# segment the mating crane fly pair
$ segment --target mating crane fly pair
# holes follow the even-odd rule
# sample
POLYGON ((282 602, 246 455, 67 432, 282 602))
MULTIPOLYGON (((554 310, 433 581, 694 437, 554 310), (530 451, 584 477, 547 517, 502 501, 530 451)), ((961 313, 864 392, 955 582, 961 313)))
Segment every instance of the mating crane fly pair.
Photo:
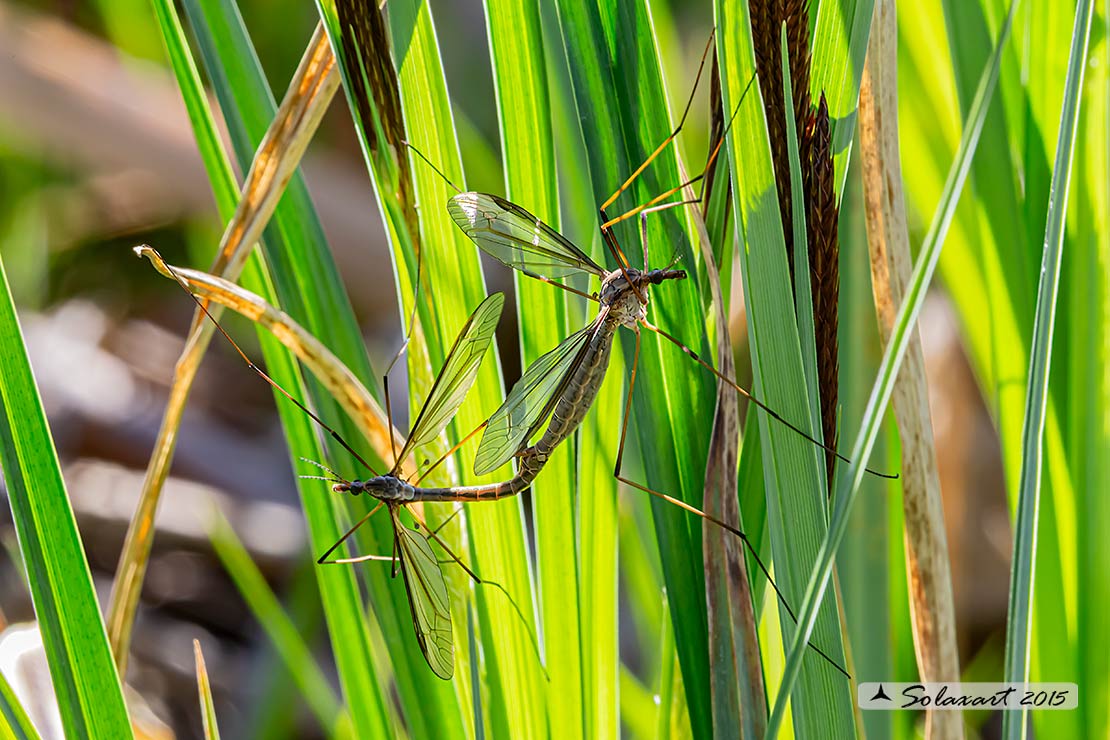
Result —
MULTIPOLYGON (((535 480, 555 447, 572 434, 588 412, 604 378, 615 334, 619 326, 645 326, 669 339, 710 370, 716 371, 685 346, 646 321, 647 287, 687 277, 682 270, 638 270, 623 266, 606 272, 575 245, 520 207, 494 195, 466 192, 453 197, 447 206, 454 221, 485 251, 507 265, 556 286, 554 278, 585 272, 599 277, 602 285, 594 298, 601 306, 595 319, 531 365, 491 417, 410 482, 404 479, 400 466, 414 449, 439 437, 471 388, 502 312, 504 297, 500 293, 489 296, 475 309, 457 337, 406 440, 389 472, 381 475, 332 428, 256 366, 216 321, 218 329, 254 371, 298 406, 370 471, 373 478, 349 480, 317 462, 328 476, 301 476, 329 481, 337 493, 368 494, 379 502, 318 559, 321 564, 355 563, 388 559, 399 567, 407 591, 417 641, 433 673, 447 680, 454 674, 450 605, 443 576, 429 541, 434 539, 476 582, 503 588, 474 574, 418 516, 409 511, 427 534, 406 527, 398 517, 401 509, 418 502, 471 502, 495 500, 523 492, 535 480), (518 462, 517 474, 505 482, 474 486, 420 487, 420 481, 484 427, 484 434, 475 459, 475 474, 490 473, 515 456, 518 462), (384 505, 389 511, 394 533, 393 554, 328 558, 384 505), (533 445, 527 444, 550 417, 548 428, 533 445)), ((744 533, 684 502, 620 476, 620 453, 615 472, 617 479, 703 517, 739 536, 749 549, 786 610, 793 618, 793 612, 744 533)), ((182 272, 165 264, 153 249, 138 248, 179 282, 211 319, 215 320, 182 277, 182 272)), ((777 419, 820 446, 825 447, 754 398, 754 402, 777 419)), ((843 674, 843 668, 814 645, 810 646, 843 674)), ((516 602, 505 592, 520 619, 527 624, 516 602)), ((627 416, 621 433, 621 454, 627 429, 627 416)))
MULTIPOLYGON (((517 604, 500 584, 480 579, 413 510, 408 510, 419 527, 411 530, 400 520, 400 511, 417 502, 486 502, 522 493, 536 479, 555 448, 576 430, 595 400, 608 365, 614 337, 620 325, 633 329, 636 343, 614 475, 616 479, 721 526, 741 539, 768 580, 786 612, 797 621, 792 610, 745 533, 680 500, 625 478, 620 472, 643 327, 676 345, 679 349, 776 420, 843 461, 851 461, 783 417, 712 366, 690 348, 646 319, 649 286, 687 278, 683 270, 648 268, 647 217, 650 213, 698 201, 661 201, 703 178, 717 155, 724 137, 715 146, 701 175, 609 221, 604 212, 680 132, 693 99, 693 93, 675 130, 600 208, 603 240, 619 267, 607 271, 566 238, 521 207, 495 195, 461 191, 415 148, 409 147, 458 192, 446 206, 453 220, 480 248, 510 268, 598 303, 599 309, 593 321, 531 364, 493 415, 412 480, 406 480, 400 466, 414 449, 438 438, 457 411, 474 382, 502 312, 504 295, 490 295, 475 309, 455 340, 400 452, 394 449, 394 466, 381 475, 332 428, 256 366, 223 329, 182 278, 188 271, 168 266, 150 247, 136 248, 189 293, 251 369, 310 416, 371 473, 371 478, 348 480, 321 463, 310 461, 328 474, 300 476, 330 481, 335 492, 371 496, 379 502, 318 559, 321 564, 347 564, 376 560, 391 561, 403 576, 418 644, 434 674, 446 680, 454 674, 450 603, 444 578, 429 540, 435 540, 476 583, 494 586, 504 592, 523 624, 528 624, 517 604), (483 486, 420 487, 421 481, 481 430, 485 429, 473 464, 476 475, 488 474, 516 457, 517 473, 508 480, 483 486), (388 508, 393 530, 393 553, 329 559, 382 506, 388 508), (644 261, 642 270, 632 268, 617 242, 611 226, 638 214, 644 261), (590 295, 562 283, 560 279, 586 274, 599 278, 600 288, 590 295), (547 428, 533 444, 529 443, 550 418, 547 428)), ((847 671, 811 642, 809 647, 847 677, 847 671)), ((897 478, 867 469, 875 476, 897 478)), ((416 286, 419 292, 420 270, 418 262, 416 286)))

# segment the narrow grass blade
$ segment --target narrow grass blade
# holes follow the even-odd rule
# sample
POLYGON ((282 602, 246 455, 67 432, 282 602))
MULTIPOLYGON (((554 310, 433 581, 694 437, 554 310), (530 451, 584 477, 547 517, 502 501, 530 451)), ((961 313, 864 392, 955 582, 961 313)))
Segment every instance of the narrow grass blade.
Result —
MULTIPOLYGON (((1105 132, 1110 129, 1110 14, 1101 13, 1101 27, 1092 29, 1091 59, 1086 75, 1086 99, 1083 103, 1080 148, 1075 159, 1077 185, 1073 194, 1074 230, 1069 222, 1069 252, 1075 258, 1064 261, 1070 279, 1061 292, 1068 296, 1071 330, 1067 337, 1070 354, 1065 382, 1086 392, 1070 394, 1067 416, 1070 420, 1067 442, 1077 492, 1110 491, 1110 426, 1105 418, 1110 405, 1110 256, 1104 246, 1110 230, 1110 142, 1105 132)), ((1078 495, 1075 515, 1079 524, 1076 540, 1078 610, 1076 649, 1078 656, 1078 682, 1087 688, 1088 701, 1080 707, 1076 733, 1094 736, 1110 731, 1110 633, 1104 627, 1104 616, 1110 603, 1110 581, 1102 576, 1110 570, 1110 499, 1104 495, 1078 495)))
MULTIPOLYGON (((434 21, 426 4, 405 0, 389 5, 388 21, 399 79, 409 141, 461 185, 459 151, 434 21)), ((429 355, 437 361, 448 348, 458 322, 485 296, 486 288, 478 250, 449 217, 445 205, 452 192, 431 169, 413 162, 413 176, 418 202, 423 204, 420 223, 426 270, 434 277, 435 300, 419 307, 422 325, 429 336, 429 355)), ((531 635, 505 600, 481 589, 476 593, 488 703, 483 707, 491 736, 533 737, 547 730, 543 697, 545 679, 536 659, 531 635)), ((468 508, 466 520, 472 564, 481 577, 501 583, 528 614, 535 610, 528 602, 534 593, 521 500, 517 499, 468 508)), ((485 362, 470 398, 454 421, 452 434, 459 439, 483 422, 504 397, 498 362, 485 362)), ((477 440, 456 454, 460 483, 475 482, 470 472, 477 440)))
MULTIPOLYGON (((1054 165, 1034 325, 1023 437, 1023 452, 1008 614, 1005 680, 1013 682, 1025 681, 1029 679, 1038 517, 1040 496, 1045 422, 1056 310, 1069 190, 1093 10, 1092 0, 1079 0, 1077 5, 1056 156, 1054 165)), ((1024 738, 1028 729, 1028 710, 1006 712, 1003 717, 1003 737, 1024 738)))
MULTIPOLYGON (((130 647, 130 638, 154 533, 153 522, 161 492, 173 455, 176 434, 187 391, 168 405, 150 462, 137 509, 132 519, 121 555, 107 616, 108 633, 117 665, 121 671, 126 671, 130 647)), ((238 193, 230 165, 222 150, 220 139, 195 62, 190 51, 173 3, 166 0, 152 3, 174 74, 192 125, 199 152, 209 176, 221 214, 231 215, 238 193)), ((187 388, 192 380, 179 377, 175 381, 175 387, 187 388)))
POLYGON ((814 626, 831 574, 836 550, 846 531, 848 515, 864 474, 864 467, 876 440, 910 334, 924 300, 925 290, 932 277, 943 241, 963 188, 996 85, 1002 50, 1008 36, 1014 8, 1012 3, 989 64, 984 70, 956 160, 953 164, 942 201, 918 258, 905 299, 901 307, 862 421, 862 426, 849 456, 852 461, 841 481, 827 535, 822 543, 798 612, 799 624, 790 648, 780 693, 776 700, 769 725, 769 733, 777 732, 782 723, 786 702, 797 680, 808 636, 814 626))
POLYGON ((198 691, 203 724, 204 736, 207 740, 219 740, 220 737, 208 673, 199 640, 194 639, 193 643, 198 691))
POLYGON ((209 536, 217 555, 257 620, 267 634, 320 725, 328 736, 335 738, 341 713, 339 701, 330 688, 329 681, 320 669, 309 648, 238 537, 219 511, 215 511, 209 536))
MULTIPOLYGON (((441 361, 460 322, 484 295, 484 284, 477 249, 449 218, 444 204, 454 192, 424 161, 410 155, 402 165, 411 168, 412 196, 420 207, 419 234, 413 234, 401 217, 402 204, 389 188, 390 176, 380 159, 368 155, 368 163, 393 243, 394 266, 399 271, 402 296, 409 296, 417 262, 414 247, 419 244, 425 292, 416 310, 433 366, 441 361)), ((498 700, 524 690, 537 691, 542 679, 529 634, 507 602, 478 590, 475 594, 479 607, 482 656, 470 656, 464 632, 456 632, 455 708, 449 712, 472 724, 469 660, 483 660, 485 685, 479 695, 491 697, 483 715, 492 735, 532 736, 545 724, 541 699, 498 700)), ((361 55, 391 53, 396 70, 406 140, 453 182, 462 185, 460 157, 431 14, 426 5, 405 0, 388 4, 388 36, 397 45, 392 49, 361 49, 361 55)), ((471 567, 482 577, 501 583, 528 612, 526 599, 532 592, 520 501, 515 499, 469 507, 466 516, 471 567)), ((470 396, 451 425, 447 436, 460 439, 480 424, 497 405, 503 393, 497 371, 486 363, 470 396)), ((357 83, 351 84, 355 65, 343 63, 349 103, 357 116, 382 118, 379 101, 359 99, 357 83)), ((470 472, 476 442, 466 444, 455 456, 455 479, 442 482, 476 482, 470 472)), ((454 601, 460 605, 472 592, 459 572, 448 575, 454 601)), ((321 3, 334 43, 346 43, 330 3, 321 3)), ((430 715, 419 696, 413 695, 412 711, 430 715)), ((421 368, 410 360, 410 378, 419 376, 421 368)), ((418 386, 410 396, 421 398, 418 386)), ((464 542, 457 536, 452 546, 464 542)))
MULTIPOLYGON (((608 521, 614 531, 616 522, 599 512, 614 512, 613 500, 602 490, 589 490, 589 500, 578 501, 575 440, 567 440, 532 487, 536 526, 537 570, 547 667, 553 681, 547 688, 548 731, 554 736, 603 736, 617 732, 616 712, 609 711, 616 702, 616 637, 612 622, 600 610, 616 608, 614 603, 594 602, 598 584, 615 585, 615 561, 599 557, 590 545, 608 521), (575 511, 598 515, 579 519, 575 511), (579 529, 588 520, 593 527, 579 529), (579 551, 578 542, 588 545, 579 551)), ((556 166, 544 44, 538 4, 513 0, 487 0, 485 4, 499 122, 506 196, 555 229, 560 225, 556 166)), ((518 300, 522 368, 526 367, 575 331, 569 320, 565 293, 513 271, 518 300)))
POLYGON ((8 497, 61 717, 68 737, 124 738, 133 736, 117 672, 112 659, 87 562, 26 350, 3 266, 0 261, 0 460, 8 497))
MULTIPOLYGON (((813 395, 817 390, 807 386, 787 264, 787 257, 771 158, 771 148, 761 94, 755 89, 740 103, 740 95, 753 73, 751 32, 747 13, 724 1, 716 5, 723 97, 727 111, 739 107, 728 142, 730 167, 736 186, 734 200, 741 227, 740 258, 751 346, 754 395, 816 439, 813 395)), ((776 582, 795 613, 802 602, 805 579, 816 561, 826 529, 826 472, 824 451, 793 431, 758 413, 767 503, 767 518, 776 582)), ((849 681, 815 654, 804 661, 793 705, 794 731, 800 736, 849 735, 855 730, 849 681)), ((843 666, 843 651, 839 620, 833 601, 823 605, 811 641, 843 666)), ((777 610, 784 638, 796 638, 800 631, 784 608, 777 610)), ((781 688, 775 703, 781 705, 789 691, 781 688)), ((778 727, 774 719, 768 726, 768 736, 774 736, 778 727)))
MULTIPOLYGON (((673 130, 662 82, 651 14, 645 2, 630 2, 604 6, 568 0, 557 4, 583 138, 587 142, 591 188, 577 188, 578 198, 591 197, 596 209, 673 130)), ((667 342, 645 339, 640 359, 629 439, 639 441, 648 486, 701 506, 709 430, 704 420, 712 417, 713 379, 667 342)), ((711 721, 704 571, 689 553, 701 551, 701 524, 664 502, 653 500, 652 505, 685 690, 696 737, 711 735, 711 721)), ((709 356, 705 333, 705 305, 699 291, 701 280, 689 279, 656 290, 651 306, 651 319, 703 355, 709 356)), ((676 209, 648 217, 648 241, 656 267, 677 254, 685 268, 701 276, 700 259, 692 252, 689 228, 676 209)), ((673 149, 668 147, 613 207, 613 216, 681 183, 673 149)), ((617 225, 617 237, 635 266, 639 266, 638 221, 617 225)), ((633 342, 621 340, 626 362, 632 362, 633 342)), ((619 428, 612 423, 608 433, 619 436, 619 428)))
POLYGON ((872 20, 874 0, 818 0, 812 48, 811 98, 816 105, 823 91, 829 105, 833 153, 836 172, 836 191, 842 198, 855 129, 857 103, 872 20))
MULTIPOLYGON (((819 389, 818 378, 814 306, 809 276, 811 263, 807 235, 807 210, 797 128, 793 119, 793 111, 788 109, 788 119, 785 128, 787 136, 787 151, 789 160, 793 240, 793 253, 789 258, 793 263, 794 285, 794 304, 797 318, 806 386, 812 389, 819 389)), ((780 30, 780 42, 784 100, 793 100, 787 28, 784 24, 780 30)), ((819 428, 817 421, 820 417, 818 393, 810 393, 809 400, 812 428, 819 428)), ((835 445, 835 440, 829 440, 826 444, 835 445)), ((807 162, 804 166, 808 167, 815 166, 807 162)))
MULTIPOLYGON (((891 676, 916 675, 916 660, 912 640, 900 641, 892 626, 910 618, 905 607, 910 602, 904 588, 896 588, 891 582, 905 577, 903 539, 891 525, 891 511, 900 511, 899 502, 902 481, 888 481, 864 477, 858 501, 851 514, 848 533, 837 553, 837 579, 844 606, 844 622, 851 655, 851 671, 857 683, 891 676)), ((863 411, 880 358, 877 348, 879 337, 868 253, 863 184, 855 171, 845 181, 846 191, 840 205, 841 222, 840 319, 840 428, 854 430, 863 411)), ((888 712, 864 712, 859 727, 865 737, 906 737, 892 732, 898 721, 888 712)), ((876 467, 892 471, 899 470, 899 456, 888 454, 893 428, 888 414, 885 434, 881 435, 872 459, 884 461, 876 467)), ((861 164, 867 150, 862 133, 864 98, 861 91, 861 164)), ((880 33, 872 33, 872 43, 877 43, 880 33)), ((908 725, 921 719, 916 713, 908 725)))
POLYGON ((39 740, 39 734, 27 715, 23 707, 4 674, 0 672, 0 739, 5 740, 39 740))

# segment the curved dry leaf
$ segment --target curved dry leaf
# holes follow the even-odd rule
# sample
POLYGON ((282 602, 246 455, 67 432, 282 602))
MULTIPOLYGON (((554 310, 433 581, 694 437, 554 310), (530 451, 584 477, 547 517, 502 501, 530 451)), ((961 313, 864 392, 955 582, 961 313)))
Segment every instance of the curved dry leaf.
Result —
MULTIPOLYGON (((241 200, 223 235, 213 270, 231 279, 237 278, 249 253, 261 235, 339 85, 334 56, 322 28, 318 26, 275 118, 261 143, 246 179, 241 200)), ((106 626, 114 657, 121 673, 126 673, 131 631, 154 534, 153 520, 162 489, 172 460, 185 403, 201 360, 215 329, 197 309, 188 340, 176 367, 170 395, 148 467, 138 506, 130 524, 118 567, 106 620, 106 626)))

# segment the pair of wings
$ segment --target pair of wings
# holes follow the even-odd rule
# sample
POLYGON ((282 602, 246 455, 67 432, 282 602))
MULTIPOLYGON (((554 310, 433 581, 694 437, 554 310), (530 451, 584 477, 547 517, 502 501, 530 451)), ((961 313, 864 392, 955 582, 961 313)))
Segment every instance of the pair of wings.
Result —
MULTIPOLYGON (((534 277, 561 278, 579 274, 591 274, 603 279, 608 273, 574 244, 523 208, 495 195, 465 191, 449 200, 448 211, 454 221, 481 249, 505 265, 534 277)), ((604 311, 589 325, 572 335, 532 364, 513 388, 503 404, 490 419, 479 446, 473 471, 479 475, 491 472, 502 465, 525 446, 548 417, 604 317, 604 311)))
POLYGON ((503 293, 495 293, 487 297, 473 312, 457 337, 410 431, 409 437, 395 461, 394 475, 413 449, 438 437, 450 420, 455 415, 474 382, 479 368, 493 337, 503 309, 504 297, 503 293))
MULTIPOLYGON (((453 219, 483 250, 506 265, 530 275, 557 278, 586 273, 602 278, 608 273, 570 241, 519 206, 493 195, 469 192, 451 198, 447 207, 453 219)), ((490 420, 475 459, 475 474, 487 474, 505 463, 531 438, 548 417, 605 315, 603 311, 593 322, 532 363, 490 420)), ((452 678, 454 658, 449 597, 443 575, 426 536, 403 525, 391 507, 398 554, 418 643, 433 673, 444 679, 452 678)), ((398 457, 397 465, 416 447, 437 438, 458 409, 474 381, 501 314, 505 297, 499 292, 485 299, 468 319, 446 359, 398 457)))

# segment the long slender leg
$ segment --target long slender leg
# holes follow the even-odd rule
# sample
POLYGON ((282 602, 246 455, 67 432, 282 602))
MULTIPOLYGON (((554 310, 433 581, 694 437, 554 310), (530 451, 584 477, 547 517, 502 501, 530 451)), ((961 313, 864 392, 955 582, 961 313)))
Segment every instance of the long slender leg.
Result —
MULTIPOLYGON (((641 304, 646 305, 647 301, 637 284, 633 282, 628 273, 630 264, 619 244, 613 231, 605 226, 601 226, 601 232, 604 241, 617 263, 619 270, 641 304)), ((601 220, 606 221, 605 209, 600 208, 601 220)))
POLYGON ((184 279, 178 274, 177 270, 166 263, 153 248, 145 247, 143 254, 149 257, 156 267, 164 267, 168 273, 192 299, 214 324, 219 331, 232 346, 244 362, 267 383, 282 394, 304 412, 367 469, 374 475, 379 475, 374 469, 341 435, 256 365, 230 336, 209 310, 205 303, 194 294, 184 279))
POLYGON ((491 580, 483 580, 468 566, 461 559, 438 535, 439 530, 461 509, 457 510, 435 530, 430 529, 424 520, 410 509, 409 512, 428 534, 429 538, 433 540, 447 553, 450 558, 449 562, 453 561, 461 567, 477 585, 491 586, 500 590, 509 601, 529 636, 539 664, 542 671, 546 674, 539 646, 531 626, 517 603, 502 584, 491 580))
MULTIPOLYGON (((328 564, 352 562, 361 562, 359 558, 353 559, 344 559, 328 560, 327 558, 347 540, 383 506, 385 502, 379 502, 371 511, 364 516, 355 524, 335 543, 317 560, 317 564, 328 564)), ((385 556, 362 556, 362 558, 367 560, 378 559, 393 559, 385 556)))
MULTIPOLYGON (((659 498, 715 524, 740 538, 750 553, 777 596, 780 603, 796 624, 797 619, 786 598, 775 583, 768 569, 760 558, 753 544, 744 532, 716 518, 685 502, 650 488, 621 475, 620 470, 622 465, 624 436, 628 425, 627 411, 631 403, 632 382, 630 382, 629 394, 625 404, 626 414, 622 422, 622 438, 615 467, 614 475, 617 480, 645 493, 659 498)), ((826 653, 810 642, 809 647, 820 655, 831 665, 850 679, 850 674, 826 653)))
POLYGON ((675 139, 682 129, 688 116, 708 55, 713 43, 715 32, 710 34, 710 36, 702 56, 694 84, 682 115, 678 124, 674 130, 656 149, 601 206, 602 210, 608 208, 632 183, 661 152, 675 139))
POLYGON ((624 452, 633 395, 633 391, 637 374, 640 349, 641 336, 637 326, 635 332, 635 348, 628 389, 624 411, 614 475, 619 478, 620 474, 620 468, 624 452))
POLYGON ((488 420, 486 420, 469 433, 422 473, 412 483, 413 486, 418 486, 421 481, 454 453, 488 425, 488 420))
POLYGON ((394 428, 391 409, 391 402, 388 381, 388 374, 383 377, 383 390, 385 398, 387 414, 388 428, 390 431, 390 441, 394 462, 392 470, 394 472, 400 469, 401 462, 398 458, 398 454, 396 446, 396 441, 392 431, 394 428))
MULTIPOLYGON (((789 421, 734 381, 723 375, 691 349, 675 337, 642 318, 641 325, 668 340, 706 369, 713 373, 720 381, 724 382, 780 423, 797 433, 815 445, 832 454, 845 463, 851 464, 851 460, 837 452, 836 449, 819 441, 789 421)), ((888 479, 897 479, 899 475, 880 472, 866 467, 865 471, 877 477, 888 479)))
MULTIPOLYGON (((603 224, 602 228, 606 229, 639 213, 689 186, 703 180, 718 156, 727 135, 740 109, 741 104, 755 79, 754 75, 749 81, 726 126, 709 155, 701 173, 653 198, 646 203, 636 207, 612 219, 607 219, 603 212, 602 216, 603 224)), ((703 193, 699 193, 698 202, 700 202, 703 193)))

